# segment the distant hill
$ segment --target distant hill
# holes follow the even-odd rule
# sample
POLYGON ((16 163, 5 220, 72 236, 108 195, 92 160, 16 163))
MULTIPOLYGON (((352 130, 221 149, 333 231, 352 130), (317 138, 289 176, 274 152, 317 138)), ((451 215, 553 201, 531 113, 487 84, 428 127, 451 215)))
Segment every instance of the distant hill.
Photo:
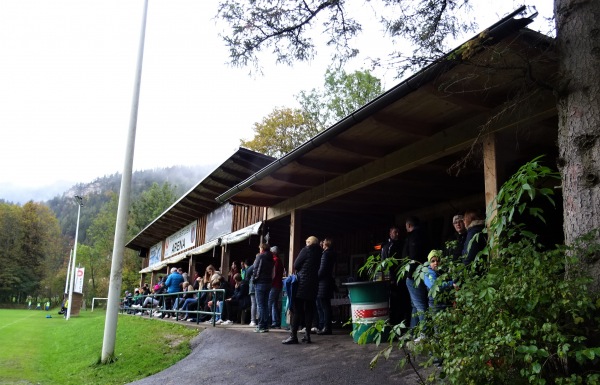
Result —
MULTIPOLYGON (((45 202, 55 213, 58 219, 64 235, 74 238, 77 219, 77 207, 73 196, 78 195, 84 197, 84 205, 81 210, 79 232, 79 241, 85 243, 87 229, 103 205, 110 200, 110 192, 119 193, 121 181, 121 173, 117 173, 98 178, 89 183, 82 183, 72 186, 62 193, 45 202)), ((215 166, 200 166, 194 167, 174 166, 172 167, 139 171, 135 171, 132 176, 132 201, 144 191, 150 188, 155 182, 161 185, 166 182, 170 182, 171 186, 176 187, 176 193, 179 198, 194 186, 213 170, 215 166)))

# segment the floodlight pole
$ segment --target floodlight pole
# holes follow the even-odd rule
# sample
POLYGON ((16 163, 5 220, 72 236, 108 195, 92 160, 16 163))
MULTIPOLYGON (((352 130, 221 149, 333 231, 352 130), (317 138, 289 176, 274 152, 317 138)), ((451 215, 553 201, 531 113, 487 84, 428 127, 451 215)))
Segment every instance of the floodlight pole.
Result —
MULTIPOLYGON (((73 249, 71 249, 70 254, 70 256, 68 264, 68 270, 67 272, 65 285, 64 294, 68 294, 69 286, 69 280, 71 268, 72 259, 73 255, 73 249)), ((64 301, 64 297, 63 295, 63 299, 64 301)))
POLYGON ((81 208, 83 204, 81 196, 76 195, 75 198, 77 201, 78 207, 78 211, 76 229, 75 238, 70 276, 69 290, 67 311, 65 319, 68 320, 70 319, 71 311, 73 302, 72 301, 74 284, 75 276, 75 268, 77 248, 78 234, 80 214, 81 208))
POLYGON ((130 197, 132 172, 138 109, 145 36, 148 0, 145 0, 143 14, 138 54, 138 58, 132 103, 130 116, 130 120, 126 150, 120 190, 112 258, 110 279, 101 359, 102 363, 106 364, 114 361, 114 352, 122 279, 123 255, 125 251, 125 239, 127 226, 130 197))

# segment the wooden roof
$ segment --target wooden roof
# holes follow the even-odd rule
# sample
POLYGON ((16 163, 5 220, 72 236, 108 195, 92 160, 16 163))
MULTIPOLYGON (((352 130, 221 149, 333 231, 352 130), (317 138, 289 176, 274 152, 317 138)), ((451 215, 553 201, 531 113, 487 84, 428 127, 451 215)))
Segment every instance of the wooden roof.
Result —
POLYGON ((211 212, 221 205, 215 200, 217 196, 272 162, 274 158, 240 147, 235 153, 208 175, 132 239, 126 246, 131 249, 138 250, 150 247, 163 240, 178 230, 188 225, 192 222, 211 212))
POLYGON ((548 86, 557 72, 557 65, 550 38, 524 28, 531 20, 506 18, 488 29, 483 39, 476 38, 447 56, 445 60, 430 66, 390 90, 375 100, 237 185, 217 198, 221 202, 229 200, 236 203, 269 207, 268 219, 279 219, 295 209, 316 210, 334 215, 360 214, 360 221, 386 213, 405 213, 483 193, 484 187, 481 156, 466 157, 476 138, 488 133, 495 133, 503 168, 509 174, 518 163, 544 153, 552 155, 556 152, 557 122, 555 100, 548 86), (453 168, 465 159, 469 159, 466 164, 453 168), (468 43, 470 51, 464 49, 468 43))

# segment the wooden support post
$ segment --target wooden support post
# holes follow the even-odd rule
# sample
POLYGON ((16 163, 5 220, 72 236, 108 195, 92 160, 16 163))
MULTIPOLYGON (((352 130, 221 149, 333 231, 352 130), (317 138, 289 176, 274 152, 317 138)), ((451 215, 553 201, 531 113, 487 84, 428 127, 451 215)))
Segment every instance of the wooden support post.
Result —
POLYGON ((290 214, 291 215, 290 226, 290 241, 288 273, 290 275, 293 271, 293 266, 295 258, 303 246, 303 241, 301 238, 302 216, 302 212, 299 210, 292 210, 290 214))
POLYGON ((488 226, 496 214, 495 201, 498 191, 498 180, 499 174, 497 165, 498 163, 496 136, 493 132, 484 138, 483 145, 484 176, 485 186, 485 198, 487 222, 488 226))
POLYGON ((223 276, 226 277, 228 276, 231 264, 230 259, 230 251, 231 249, 230 245, 226 245, 225 247, 221 247, 221 267, 220 269, 223 276))
POLYGON ((187 270, 188 274, 188 282, 191 284, 195 283, 194 282, 194 273, 193 271, 194 267, 193 262, 193 258, 191 255, 188 259, 188 266, 187 270))

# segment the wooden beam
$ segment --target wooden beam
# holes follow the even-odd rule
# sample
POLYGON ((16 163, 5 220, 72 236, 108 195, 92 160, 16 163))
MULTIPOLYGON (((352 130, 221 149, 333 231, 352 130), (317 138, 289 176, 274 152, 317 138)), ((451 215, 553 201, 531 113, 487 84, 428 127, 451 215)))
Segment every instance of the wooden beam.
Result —
POLYGON ((481 111, 488 111, 493 108, 494 103, 493 102, 482 97, 481 92, 467 91, 460 91, 458 92, 454 90, 450 91, 445 88, 440 90, 440 87, 445 87, 450 84, 454 84, 454 82, 449 83, 445 82, 442 84, 437 84, 431 83, 422 87, 423 92, 426 92, 438 98, 442 101, 445 101, 454 105, 462 107, 466 109, 481 111))
POLYGON ((348 170, 348 166, 346 163, 334 162, 332 161, 324 162, 320 159, 300 158, 302 159, 296 159, 294 162, 304 167, 311 169, 317 170, 320 172, 326 172, 338 175, 342 174, 348 170))
POLYGON ((483 141, 484 180, 485 186, 485 205, 487 210, 488 222, 489 223, 495 215, 496 209, 493 203, 496 198, 498 191, 498 171, 496 137, 495 133, 491 133, 486 135, 483 141))
POLYGON ((379 158, 382 154, 380 148, 375 146, 369 146, 363 143, 347 140, 343 140, 339 138, 333 138, 326 144, 336 150, 366 158, 375 159, 379 158))
POLYGON ((230 261, 230 253, 231 249, 230 245, 227 245, 223 247, 220 247, 221 251, 221 269, 220 269, 223 275, 223 277, 227 277, 229 273, 231 264, 230 261))
POLYGON ((301 238, 302 216, 302 212, 299 210, 292 210, 290 214, 291 215, 290 228, 289 258, 288 274, 292 274, 293 270, 293 265, 296 257, 303 245, 301 238))
POLYGON ((386 156, 337 177, 325 183, 271 207, 267 216, 271 219, 276 219, 288 214, 293 210, 307 208, 377 182, 468 148, 481 133, 482 126, 489 122, 490 116, 498 116, 486 131, 490 133, 525 124, 530 124, 547 118, 556 114, 555 104, 548 98, 543 108, 536 113, 532 112, 528 114, 507 113, 501 114, 507 107, 501 106, 492 111, 489 115, 478 115, 461 123, 445 129, 434 135, 400 149, 386 156), (523 116, 516 121, 513 116, 523 116))
POLYGON ((281 172, 274 172, 268 176, 279 182, 284 182, 291 185, 295 186, 308 187, 314 187, 315 183, 315 178, 311 176, 301 175, 296 175, 292 176, 288 174, 285 174, 281 172))
POLYGON ((222 172, 234 177, 240 180, 244 180, 249 177, 249 175, 247 171, 242 171, 236 170, 230 167, 224 166, 220 166, 219 168, 222 172))
POLYGON ((399 131, 402 135, 420 138, 424 138, 430 136, 435 131, 437 127, 429 123, 425 123, 421 121, 417 121, 411 120, 405 117, 402 117, 401 122, 396 114, 389 114, 381 111, 377 113, 377 115, 372 117, 373 121, 380 125, 385 126, 393 130, 399 131))
POLYGON ((212 180, 215 182, 228 188, 229 188, 236 183, 229 180, 224 179, 214 175, 210 175, 206 178, 212 180))

